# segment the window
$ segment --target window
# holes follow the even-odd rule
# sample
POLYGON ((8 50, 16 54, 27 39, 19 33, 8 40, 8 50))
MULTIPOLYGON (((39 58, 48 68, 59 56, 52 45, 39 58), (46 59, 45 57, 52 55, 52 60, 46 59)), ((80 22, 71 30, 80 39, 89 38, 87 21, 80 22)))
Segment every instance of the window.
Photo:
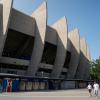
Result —
POLYGON ((22 33, 11 29, 8 29, 7 37, 5 43, 3 51, 2 56, 15 58, 20 59, 30 60, 31 58, 33 48, 34 42, 34 37, 32 37, 28 35, 22 33))
POLYGON ((43 53, 41 63, 49 64, 53 65, 55 61, 56 56, 57 46, 53 44, 46 42, 45 43, 44 49, 43 53))
POLYGON ((66 55, 65 64, 64 62, 64 67, 67 68, 69 67, 69 65, 71 58, 71 52, 67 51, 66 55))
POLYGON ((5 64, 1 63, 0 65, 0 69, 10 69, 23 70, 27 70, 28 66, 15 65, 9 64, 5 64))

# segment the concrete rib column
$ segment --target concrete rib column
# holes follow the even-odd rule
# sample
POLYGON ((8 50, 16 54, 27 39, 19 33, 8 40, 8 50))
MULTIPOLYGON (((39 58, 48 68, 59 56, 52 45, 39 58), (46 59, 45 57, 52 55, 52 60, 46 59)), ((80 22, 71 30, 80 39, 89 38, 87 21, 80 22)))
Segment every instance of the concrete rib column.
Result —
POLYGON ((87 44, 87 58, 90 62, 91 60, 91 58, 89 46, 87 44))
POLYGON ((57 34, 57 52, 55 61, 54 65, 53 70, 50 76, 51 77, 59 78, 60 75, 62 71, 66 56, 67 46, 67 34, 68 36, 67 28, 67 21, 65 17, 62 18, 52 26, 55 30, 56 28, 57 34))
POLYGON ((29 67, 27 73, 28 71, 28 75, 35 76, 36 73, 38 69, 42 56, 44 47, 45 39, 46 32, 47 20, 47 6, 46 2, 42 2, 44 3, 40 6, 39 7, 32 15, 33 19, 34 17, 36 21, 36 25, 35 36, 34 45, 31 59, 29 67))
POLYGON ((12 8, 13 0, 2 0, 3 8, 2 16, 2 20, 0 21, 2 21, 1 25, 0 34, 0 57, 2 54, 3 50, 6 38, 7 34, 8 27, 10 19, 11 10, 12 8))
MULTIPOLYGON (((0 4, 0 23, 1 25, 2 15, 3 9, 3 5, 1 1, 0 4)), ((1 29, 1 28, 0 27, 0 29, 1 29)))
MULTIPOLYGON (((3 8, 2 2, 0 2, 0 37, 1 37, 2 32, 3 28, 2 29, 2 24, 3 20, 2 22, 3 14, 2 16, 3 8)), ((0 39, 1 39, 2 38, 0 38, 0 39)))
POLYGON ((69 65, 68 73, 67 74, 67 78, 70 79, 74 79, 78 65, 79 61, 80 49, 79 45, 80 47, 80 41, 79 30, 77 29, 72 30, 74 31, 69 32, 68 37, 70 41, 70 46, 71 46, 70 50, 71 54, 71 59, 69 65))
POLYGON ((86 61, 87 63, 85 67, 87 68, 85 68, 84 79, 89 79, 90 75, 89 73, 90 67, 90 62, 91 58, 90 55, 90 51, 88 45, 86 45, 87 47, 87 56, 86 61))
POLYGON ((87 53, 86 55, 87 52, 86 41, 83 37, 81 40, 80 38, 80 59, 79 64, 77 69, 76 78, 79 79, 84 79, 84 75, 87 62, 86 59, 87 61, 87 53))

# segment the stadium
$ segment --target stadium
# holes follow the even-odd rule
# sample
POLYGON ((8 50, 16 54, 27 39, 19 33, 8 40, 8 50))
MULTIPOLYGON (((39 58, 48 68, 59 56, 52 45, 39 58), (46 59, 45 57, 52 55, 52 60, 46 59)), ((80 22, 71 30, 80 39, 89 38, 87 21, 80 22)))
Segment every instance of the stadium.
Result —
MULTIPOLYGON (((65 16, 60 19, 52 25, 48 25, 47 21, 48 17, 48 13, 47 2, 43 2, 32 14, 33 15, 28 15, 14 8, 13 7, 13 0, 2 0, 0 4, 0 74, 3 78, 5 76, 8 78, 7 76, 16 77, 16 78, 21 77, 26 77, 30 79, 31 78, 40 78, 41 81, 43 79, 41 78, 47 79, 47 81, 51 79, 78 80, 87 80, 90 78, 89 75, 89 70, 90 66, 89 61, 91 60, 89 48, 85 39, 80 37, 79 29, 75 28, 70 32, 68 32, 68 24, 67 19, 65 16)), ((27 85, 32 87, 32 82, 27 82, 27 85)), ((23 82, 20 84, 24 84, 23 82)), ((30 89, 32 88, 27 88, 30 89)))

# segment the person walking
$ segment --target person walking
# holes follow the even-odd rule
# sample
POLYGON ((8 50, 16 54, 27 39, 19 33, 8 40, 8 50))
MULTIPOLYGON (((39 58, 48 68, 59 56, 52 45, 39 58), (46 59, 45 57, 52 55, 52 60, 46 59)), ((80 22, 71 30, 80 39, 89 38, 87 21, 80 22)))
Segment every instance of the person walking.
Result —
POLYGON ((89 83, 87 87, 87 88, 89 92, 90 96, 92 96, 91 91, 92 93, 92 85, 89 83))
POLYGON ((98 97, 99 85, 98 83, 94 82, 93 89, 94 87, 94 93, 96 97, 98 97))

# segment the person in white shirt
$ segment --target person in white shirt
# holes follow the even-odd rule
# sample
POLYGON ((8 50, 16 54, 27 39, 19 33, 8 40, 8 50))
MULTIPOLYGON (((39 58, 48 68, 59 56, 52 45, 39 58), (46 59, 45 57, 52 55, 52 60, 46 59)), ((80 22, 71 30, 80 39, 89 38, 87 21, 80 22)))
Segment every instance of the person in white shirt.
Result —
POLYGON ((87 88, 89 92, 90 96, 92 96, 91 91, 92 93, 92 88, 91 84, 88 84, 87 88))
POLYGON ((94 89, 94 93, 97 97, 98 96, 99 86, 99 84, 95 82, 94 83, 93 87, 94 89))

